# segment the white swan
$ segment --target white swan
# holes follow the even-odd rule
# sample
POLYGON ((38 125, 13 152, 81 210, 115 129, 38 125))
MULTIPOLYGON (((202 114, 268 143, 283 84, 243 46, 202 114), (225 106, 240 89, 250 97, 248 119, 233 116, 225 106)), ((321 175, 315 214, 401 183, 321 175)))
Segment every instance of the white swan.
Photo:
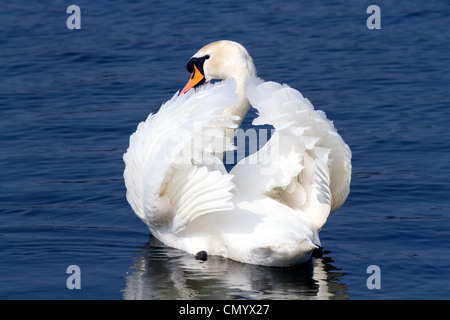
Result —
POLYGON ((202 47, 188 62, 187 67, 192 74, 188 83, 179 96, 177 92, 171 100, 163 104, 157 114, 150 114, 146 121, 139 124, 137 130, 130 138, 130 145, 124 157, 125 166, 124 177, 127 190, 127 199, 134 211, 148 226, 153 236, 167 245, 195 254, 201 251, 246 263, 269 266, 289 266, 309 260, 313 250, 321 247, 318 233, 330 213, 341 207, 348 196, 351 172, 351 151, 323 112, 314 110, 312 104, 297 91, 287 86, 272 82, 264 82, 256 77, 256 71, 251 57, 242 45, 231 41, 218 41, 202 47), (221 158, 225 152, 233 149, 232 137, 251 105, 258 110, 258 117, 252 121, 254 125, 270 124, 276 129, 267 143, 258 151, 237 163, 228 174, 221 158), (220 82, 201 84, 213 79, 225 80, 220 82))

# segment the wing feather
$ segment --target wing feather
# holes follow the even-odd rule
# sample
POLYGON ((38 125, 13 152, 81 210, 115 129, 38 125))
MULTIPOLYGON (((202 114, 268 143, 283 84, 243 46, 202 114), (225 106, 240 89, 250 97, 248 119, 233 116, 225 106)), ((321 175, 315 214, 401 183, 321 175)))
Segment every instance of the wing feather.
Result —
POLYGON ((335 210, 343 204, 348 194, 351 172, 351 152, 334 127, 332 122, 327 119, 325 113, 319 110, 315 110, 310 101, 302 96, 300 92, 287 86, 272 82, 263 82, 259 79, 255 81, 248 81, 247 95, 251 104, 258 112, 258 117, 252 121, 254 125, 270 124, 275 128, 275 132, 269 141, 257 152, 242 160, 234 167, 230 173, 236 176, 236 184, 240 190, 263 193, 301 212, 320 229, 325 222, 330 212, 335 210))
POLYGON ((221 128, 233 128, 235 117, 222 115, 224 110, 236 104, 235 81, 231 79, 223 82, 203 86, 197 90, 192 90, 181 96, 176 95, 169 101, 163 104, 157 114, 151 114, 145 122, 140 123, 136 131, 130 138, 130 145, 124 156, 125 167, 124 178, 127 189, 127 199, 136 214, 150 226, 158 227, 158 230, 171 229, 176 232, 183 230, 189 222, 204 214, 231 208, 231 191, 234 186, 231 175, 227 173, 221 160, 216 157, 214 153, 222 153, 233 146, 221 128), (212 136, 225 141, 212 147, 210 141, 203 140, 212 136))

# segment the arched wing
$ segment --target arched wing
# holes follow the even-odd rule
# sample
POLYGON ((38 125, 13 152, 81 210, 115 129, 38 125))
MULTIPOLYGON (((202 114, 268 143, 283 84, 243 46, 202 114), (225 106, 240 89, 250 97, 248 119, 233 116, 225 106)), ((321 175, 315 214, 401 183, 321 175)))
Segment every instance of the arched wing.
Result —
POLYGON ((202 215, 232 208, 233 204, 230 200, 233 187, 232 176, 227 173, 221 160, 214 153, 224 152, 233 145, 225 135, 223 128, 234 128, 233 118, 222 116, 223 111, 237 102, 234 80, 203 86, 197 90, 192 90, 179 97, 177 92, 170 101, 163 104, 157 114, 151 114, 145 122, 140 123, 136 131, 130 138, 130 145, 124 157, 125 167, 124 178, 127 189, 127 199, 134 211, 151 228, 156 226, 160 230, 169 229, 176 233, 182 231, 188 223, 202 215), (215 145, 211 146, 211 141, 216 141, 215 145))
POLYGON ((350 161, 351 155, 350 150, 322 111, 314 110, 312 104, 297 91, 287 86, 272 82, 258 81, 248 81, 247 96, 252 106, 258 110, 258 117, 253 121, 254 125, 270 124, 275 128, 275 132, 267 144, 257 152, 242 160, 234 167, 230 173, 236 176, 235 182, 240 190, 265 194, 293 208, 303 212, 319 230, 325 222, 330 212, 335 210, 342 205, 348 194, 350 179, 351 165, 350 161))

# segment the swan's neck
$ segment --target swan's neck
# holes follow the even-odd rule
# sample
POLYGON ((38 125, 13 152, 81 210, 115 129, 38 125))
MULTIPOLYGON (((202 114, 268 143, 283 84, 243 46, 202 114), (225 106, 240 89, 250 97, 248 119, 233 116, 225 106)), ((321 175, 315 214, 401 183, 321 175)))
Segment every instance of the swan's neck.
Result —
POLYGON ((228 115, 239 116, 239 120, 236 120, 235 123, 239 127, 246 115, 250 107, 249 101, 247 97, 245 88, 246 86, 246 81, 249 77, 251 78, 256 77, 256 70, 251 57, 247 54, 246 60, 240 63, 240 68, 237 68, 237 72, 232 76, 236 82, 236 93, 238 96, 238 100, 237 104, 232 107, 226 109, 223 113, 223 115, 228 115))
POLYGON ((243 79, 236 79, 236 93, 238 96, 238 100, 237 104, 232 107, 226 109, 223 113, 223 115, 228 115, 239 116, 239 120, 236 120, 235 123, 239 127, 241 124, 249 109, 250 105, 250 104, 247 98, 245 90, 245 78, 243 79))
MULTIPOLYGON (((222 127, 222 130, 224 130, 225 134, 228 138, 233 139, 236 133, 236 131, 240 126, 250 107, 249 99, 248 101, 245 90, 245 76, 243 79, 239 78, 235 78, 236 82, 236 93, 238 96, 238 100, 237 104, 224 110, 223 115, 239 116, 239 120, 232 120, 238 126, 234 129, 222 127)), ((217 153, 215 154, 219 159, 223 159, 224 153, 217 153)))

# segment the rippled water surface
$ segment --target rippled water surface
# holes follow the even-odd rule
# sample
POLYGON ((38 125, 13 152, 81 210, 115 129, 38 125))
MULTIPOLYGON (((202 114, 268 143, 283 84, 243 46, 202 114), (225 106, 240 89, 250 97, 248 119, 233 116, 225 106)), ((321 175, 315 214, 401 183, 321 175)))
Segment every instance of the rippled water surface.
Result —
MULTIPOLYGON (((381 9, 381 30, 369 30, 366 25, 368 1, 196 1, 76 1, 81 9, 81 30, 68 30, 66 24, 68 3, 61 1, 8 1, 0 9, 0 299, 423 299, 450 299, 449 191, 450 117, 450 5, 448 1, 376 1, 381 9), (260 77, 288 84, 299 90, 319 109, 324 110, 353 151, 353 173, 350 197, 344 206, 330 217, 321 232, 324 255, 303 265, 287 269, 252 266, 213 257, 202 263, 183 252, 166 247, 150 236, 147 228, 134 214, 125 199, 122 156, 137 125, 187 82, 186 62, 203 44, 220 39, 230 39, 242 43, 253 57, 260 77), (66 285, 69 265, 78 265, 81 271, 81 290, 69 290, 66 285), (381 289, 368 290, 366 283, 369 265, 379 265, 381 273, 381 289)), ((249 128, 255 113, 251 110, 242 127, 249 128)))

